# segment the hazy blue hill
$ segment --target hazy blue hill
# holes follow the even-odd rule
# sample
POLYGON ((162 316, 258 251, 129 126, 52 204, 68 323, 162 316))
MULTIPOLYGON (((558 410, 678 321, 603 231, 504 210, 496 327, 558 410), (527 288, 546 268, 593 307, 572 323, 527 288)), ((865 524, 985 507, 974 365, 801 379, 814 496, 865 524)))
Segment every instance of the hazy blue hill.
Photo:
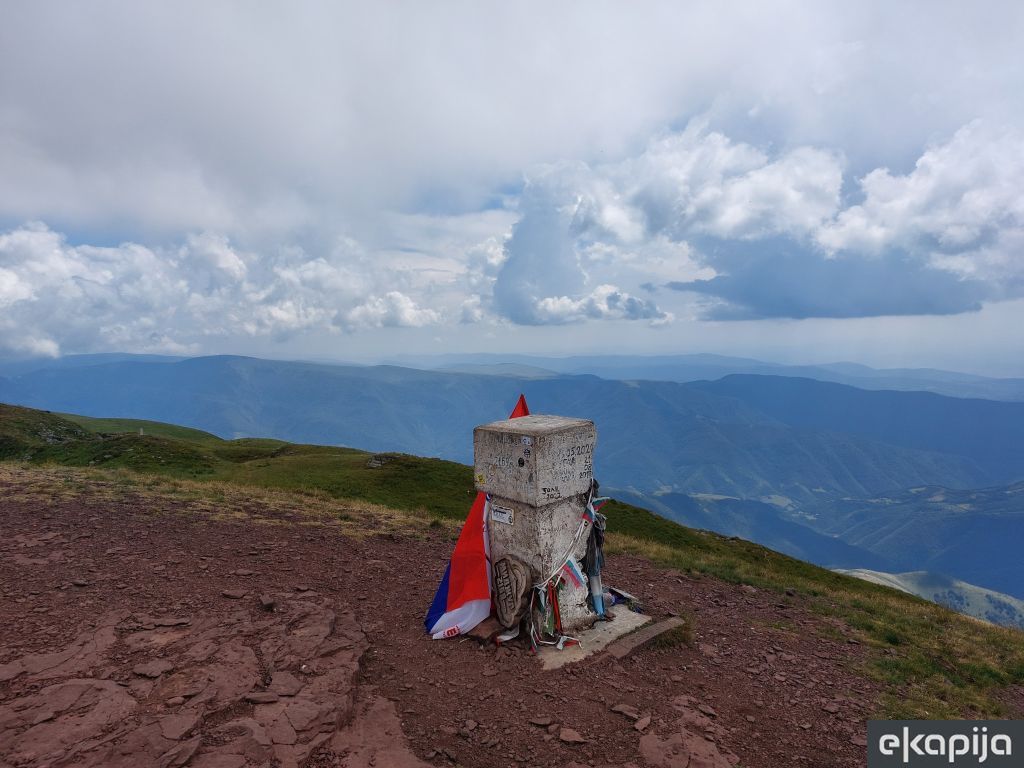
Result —
POLYGON ((1011 401, 1024 401, 1024 378, 997 378, 933 369, 877 369, 861 364, 844 362, 814 365, 787 365, 746 358, 709 354, 669 355, 665 356, 613 355, 547 357, 523 355, 450 354, 435 356, 405 356, 395 361, 400 364, 429 369, 474 365, 482 372, 505 365, 524 365, 567 374, 592 374, 607 378, 686 382, 717 379, 735 374, 772 375, 799 377, 845 384, 871 390, 925 391, 956 397, 969 397, 1011 401))
POLYGON ((35 407, 100 417, 110 415, 170 422, 212 432, 222 437, 267 436, 295 442, 356 446, 375 451, 400 451, 470 462, 472 427, 504 416, 520 392, 525 392, 535 411, 594 418, 599 428, 598 476, 611 485, 648 492, 661 489, 757 498, 779 494, 803 503, 842 496, 866 496, 909 486, 936 483, 972 487, 993 483, 990 473, 969 458, 883 444, 875 440, 788 425, 737 398, 678 383, 604 380, 593 376, 562 376, 540 379, 426 371, 390 366, 358 367, 270 361, 238 357, 206 357, 171 363, 122 362, 60 370, 42 370, 0 381, 0 400, 35 407))
POLYGON ((988 471, 993 482, 1012 482, 1024 477, 1024 403, 1010 403, 976 399, 952 398, 921 392, 867 391, 844 385, 790 377, 733 375, 714 382, 697 382, 688 386, 711 393, 736 398, 756 409, 794 427, 840 432, 907 447, 960 455, 971 458, 988 471))
POLYGON ((888 559, 873 552, 854 546, 834 537, 820 533, 785 517, 777 506, 753 500, 719 497, 697 496, 673 493, 654 496, 616 489, 608 490, 617 499, 653 510, 665 517, 690 527, 757 542, 788 555, 830 568, 868 568, 874 570, 884 570, 893 564, 888 559))
POLYGON ((19 375, 42 369, 63 369, 92 366, 106 363, 119 362, 177 362, 185 358, 179 357, 156 355, 146 355, 122 353, 101 353, 97 354, 70 355, 54 358, 36 358, 4 360, 0 358, 0 375, 7 376, 19 375))
MULTIPOLYGON (((605 378, 686 382, 717 379, 734 374, 772 375, 808 378, 875 390, 924 391, 950 396, 1024 402, 1024 378, 995 378, 965 373, 926 368, 877 369, 858 363, 842 362, 811 365, 788 365, 747 358, 703 353, 676 355, 594 355, 559 357, 474 353, 462 354, 400 356, 390 363, 402 367, 528 378, 545 377, 553 374, 596 375, 605 378)), ((51 358, 0 359, 0 376, 13 376, 48 368, 82 367, 112 362, 176 362, 185 358, 171 356, 104 353, 51 358)), ((356 364, 336 361, 298 360, 322 365, 352 367, 356 364)))
POLYGON ((957 490, 934 486, 927 486, 865 500, 845 499, 821 505, 814 525, 819 531, 839 537, 850 544, 873 552, 892 561, 897 571, 922 570, 944 573, 974 584, 1024 598, 1024 583, 1021 578, 1021 553, 1024 549, 1024 482, 1009 486, 971 490, 957 490))
POLYGON ((500 376, 512 376, 520 378, 546 378, 559 375, 555 371, 517 363, 499 363, 491 364, 481 363, 477 364, 469 363, 444 365, 437 369, 444 372, 463 373, 500 376))

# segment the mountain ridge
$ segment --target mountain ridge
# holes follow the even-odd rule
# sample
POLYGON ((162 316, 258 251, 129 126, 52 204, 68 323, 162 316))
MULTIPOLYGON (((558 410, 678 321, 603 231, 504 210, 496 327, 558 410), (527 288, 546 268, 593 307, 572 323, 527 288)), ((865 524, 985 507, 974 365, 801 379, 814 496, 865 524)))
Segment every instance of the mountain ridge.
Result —
MULTIPOLYGON (((780 375, 840 383, 864 389, 884 389, 904 391, 928 391, 948 396, 1024 402, 1024 378, 990 376, 931 368, 874 368, 860 363, 844 362, 809 364, 791 364, 707 353, 660 355, 617 355, 613 354, 558 356, 514 354, 468 353, 440 355, 402 355, 372 363, 338 360, 291 360, 295 362, 332 366, 367 367, 373 365, 389 365, 426 370, 457 369, 491 375, 506 375, 510 367, 521 366, 537 375, 552 372, 565 375, 594 374, 604 378, 673 381, 681 383, 703 380, 716 380, 730 374, 780 375)), ((133 361, 174 362, 189 358, 179 356, 118 353, 99 353, 56 358, 0 359, 0 376, 45 369, 90 365, 112 360, 133 361)))
MULTIPOLYGON (((733 395, 676 383, 616 381, 585 375, 538 379, 422 371, 391 366, 361 367, 268 361, 231 355, 166 363, 112 363, 70 370, 44 370, 0 381, 0 399, 31 406, 98 416, 114 413, 186 425, 227 437, 258 435, 303 442, 358 445, 377 450, 395 450, 469 461, 464 435, 476 425, 496 418, 487 403, 514 399, 522 391, 545 410, 568 415, 594 415, 605 448, 603 474, 614 485, 650 491, 665 485, 686 492, 720 493, 756 498, 768 495, 790 496, 806 503, 819 500, 815 488, 826 488, 826 495, 869 495, 912 485, 946 481, 965 488, 993 484, 1002 480, 970 457, 790 425, 733 395)), ((951 408, 962 408, 962 401, 949 398, 951 408)))
POLYGON ((1002 378, 930 368, 901 368, 879 369, 857 363, 789 364, 770 362, 749 358, 699 353, 675 355, 581 355, 562 357, 484 354, 408 355, 395 358, 397 364, 432 369, 447 365, 464 364, 486 365, 503 362, 523 364, 566 374, 588 372, 607 378, 675 381, 682 383, 703 380, 715 380, 731 374, 776 375, 790 377, 804 377, 869 389, 883 389, 907 391, 927 391, 954 397, 970 397, 1010 401, 1024 401, 1024 378, 1002 378))
POLYGON ((1004 479, 1011 482, 1024 477, 1024 443, 1019 440, 1020 426, 1024 421, 1024 403, 1007 403, 975 398, 958 398, 953 408, 951 399, 938 394, 859 389, 848 385, 795 377, 736 375, 709 382, 694 382, 688 386, 736 398, 756 409, 794 427, 829 430, 862 436, 892 444, 970 456, 980 464, 1001 473, 1004 479))

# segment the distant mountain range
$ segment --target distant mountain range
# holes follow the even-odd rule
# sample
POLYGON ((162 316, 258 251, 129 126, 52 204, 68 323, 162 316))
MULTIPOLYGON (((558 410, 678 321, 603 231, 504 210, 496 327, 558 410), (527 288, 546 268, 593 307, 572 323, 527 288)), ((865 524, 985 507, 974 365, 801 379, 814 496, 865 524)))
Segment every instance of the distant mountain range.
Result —
POLYGON ((1021 554, 1024 550, 1024 482, 1008 486, 971 490, 958 490, 934 486, 920 487, 869 499, 842 499, 818 505, 808 523, 818 532, 835 537, 890 561, 894 566, 883 570, 923 570, 954 575, 968 582, 1022 597, 1021 554))
MULTIPOLYGON (((893 445, 969 457, 991 474, 992 479, 1012 480, 1024 479, 1024 441, 1018 427, 1024 422, 1024 403, 1009 403, 978 399, 956 399, 925 392, 870 391, 843 385, 798 378, 775 376, 730 375, 713 382, 693 382, 690 387, 725 397, 734 397, 753 409, 794 427, 854 435, 893 445)), ((960 486, 958 482, 948 482, 943 485, 960 486)))
MULTIPOLYGON (((813 365, 789 365, 747 358, 709 354, 655 355, 598 355, 555 357, 475 353, 438 355, 404 355, 383 362, 387 365, 425 370, 527 378, 545 378, 561 375, 595 375, 606 379, 686 382, 718 379, 735 373, 806 378, 844 384, 862 389, 931 392, 948 396, 1008 401, 1024 401, 1024 378, 999 378, 928 368, 879 369, 856 363, 844 362, 813 365)), ((180 356, 138 355, 122 353, 104 353, 50 358, 0 360, 0 376, 18 375, 46 368, 82 367, 111 362, 176 362, 186 359, 180 356)), ((360 367, 352 362, 310 360, 298 361, 331 366, 360 367)))
POLYGON ((731 374, 750 374, 808 378, 874 390, 925 391, 950 396, 1024 402, 1024 378, 996 378, 935 369, 878 369, 855 363, 844 362, 815 365, 787 365, 745 358, 708 354, 671 355, 665 356, 603 355, 556 357, 521 355, 452 354, 432 356, 402 356, 390 361, 397 365, 435 370, 459 370, 498 375, 590 374, 612 379, 633 379, 684 382, 718 379, 731 374))
POLYGON ((161 355, 147 355, 123 353, 99 353, 101 354, 70 355, 54 358, 0 359, 0 376, 16 376, 48 369, 67 369, 93 366, 106 363, 125 362, 164 362, 169 363, 178 362, 187 358, 161 355))
POLYGON ((745 374, 687 383, 552 373, 517 360, 496 370, 431 371, 393 366, 343 366, 222 356, 186 359, 78 358, 38 368, 0 368, 0 401, 63 412, 156 420, 202 429, 226 438, 251 436, 433 456, 471 463, 472 427, 502 417, 522 391, 535 411, 593 418, 598 427, 597 478, 621 496, 684 523, 750 539, 822 565, 889 572, 923 570, 941 572, 992 589, 1024 597, 1024 566, 1014 554, 1024 542, 1015 532, 1016 516, 999 506, 999 494, 967 489, 1007 487, 1024 479, 1024 403, 953 397, 924 392, 869 391, 805 378, 745 374), (974 507, 936 518, 908 488, 941 487, 977 494, 974 507))
POLYGON ((848 543, 839 538, 820 532, 790 518, 777 506, 760 501, 702 494, 694 495, 675 493, 654 495, 619 489, 604 489, 617 499, 652 510, 669 519, 692 528, 707 530, 756 542, 787 555, 831 568, 867 568, 885 570, 892 568, 894 564, 883 555, 848 543))
MULTIPOLYGON (((954 432, 930 448, 930 431, 924 427, 908 434, 843 432, 830 423, 811 425, 817 399, 835 396, 836 385, 774 377, 742 377, 742 387, 646 381, 617 381, 588 376, 525 378, 426 371, 390 366, 332 366, 231 357, 204 357, 172 362, 103 362, 97 365, 44 369, 0 380, 0 401, 96 416, 112 415, 160 420, 207 430, 225 437, 265 435, 291 441, 347 445, 374 450, 394 450, 470 462, 472 427, 499 417, 522 391, 538 411, 593 418, 599 427, 598 471, 608 484, 645 492, 711 493, 744 498, 785 498, 798 505, 847 496, 864 497, 916 485, 940 484, 966 488, 1010 482, 1024 475, 1024 456, 1015 464, 1020 449, 1004 440, 1008 458, 991 465, 984 461, 998 446, 978 448, 974 425, 983 417, 999 423, 1000 434, 1020 434, 1024 426, 1024 404, 966 400, 919 393, 901 393, 900 411, 916 425, 928 425, 937 397, 954 432), (755 396, 757 388, 792 382, 806 407, 768 412, 755 396)), ((864 392, 839 386, 846 398, 840 408, 873 408, 876 404, 858 399, 864 392)), ((863 410, 848 417, 865 424, 875 417, 863 410)))

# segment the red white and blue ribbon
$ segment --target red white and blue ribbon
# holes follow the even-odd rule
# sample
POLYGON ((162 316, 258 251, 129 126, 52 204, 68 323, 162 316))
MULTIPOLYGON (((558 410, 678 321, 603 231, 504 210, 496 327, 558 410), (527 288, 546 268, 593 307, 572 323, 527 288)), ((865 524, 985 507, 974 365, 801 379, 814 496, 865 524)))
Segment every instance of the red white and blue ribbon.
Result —
POLYGON ((560 575, 577 589, 583 587, 586 582, 586 580, 579 565, 574 557, 570 557, 562 567, 560 575))

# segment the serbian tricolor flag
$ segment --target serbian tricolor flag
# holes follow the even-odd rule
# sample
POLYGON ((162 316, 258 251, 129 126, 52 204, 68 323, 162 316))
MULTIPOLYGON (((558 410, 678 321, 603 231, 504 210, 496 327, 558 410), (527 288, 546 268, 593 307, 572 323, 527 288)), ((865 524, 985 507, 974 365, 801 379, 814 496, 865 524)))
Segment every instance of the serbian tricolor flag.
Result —
MULTIPOLYGON (((491 614, 491 569, 489 559, 487 528, 489 498, 479 491, 464 524, 450 561, 425 619, 426 630, 435 640, 467 633, 491 614)), ((530 415, 524 396, 521 394, 510 419, 530 415)))

